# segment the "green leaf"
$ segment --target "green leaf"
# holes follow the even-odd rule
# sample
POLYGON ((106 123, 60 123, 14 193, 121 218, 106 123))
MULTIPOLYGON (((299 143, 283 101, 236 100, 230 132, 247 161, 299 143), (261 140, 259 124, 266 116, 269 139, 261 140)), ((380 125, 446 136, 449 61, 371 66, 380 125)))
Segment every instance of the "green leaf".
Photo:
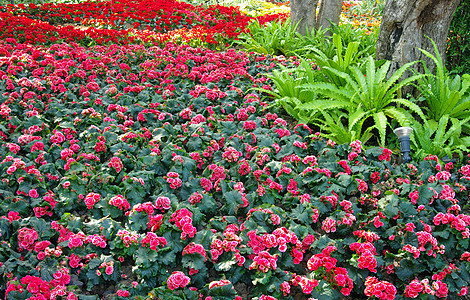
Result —
POLYGON ((184 267, 191 268, 197 270, 199 270, 203 268, 204 266, 204 258, 201 254, 197 253, 193 253, 195 254, 185 254, 182 258, 182 263, 184 267))
POLYGON ((222 208, 226 213, 230 215, 234 215, 235 213, 235 208, 238 206, 243 204, 242 197, 239 191, 231 191, 224 194, 224 204, 222 208))
POLYGON ((157 251, 147 248, 141 247, 140 246, 134 254, 134 257, 136 265, 145 267, 146 268, 151 267, 152 263, 156 261, 158 255, 157 251))
POLYGON ((149 215, 144 212, 133 212, 130 216, 129 218, 130 228, 135 231, 144 230, 147 228, 147 225, 149 221, 149 215))
POLYGON ((78 297, 79 300, 97 300, 99 299, 98 295, 87 295, 79 294, 78 297))
POLYGON ((415 217, 418 213, 413 204, 407 201, 400 201, 399 208, 401 215, 402 218, 409 217, 415 217))
POLYGON ((191 136, 186 144, 186 147, 187 145, 189 151, 194 151, 201 150, 202 142, 201 138, 199 137, 191 136))
POLYGON ((395 273, 400 280, 403 281, 407 281, 412 279, 425 269, 425 267, 419 264, 420 263, 416 264, 409 258, 405 258, 400 261, 400 265, 395 269, 395 273))
POLYGON ((21 294, 19 291, 10 291, 8 294, 8 299, 11 300, 23 300, 28 299, 34 296, 33 295, 33 294, 27 291, 23 291, 21 294))
POLYGON ((270 270, 269 272, 263 273, 259 271, 255 274, 252 276, 258 276, 253 279, 252 281, 253 285, 259 285, 257 284, 265 285, 268 283, 272 275, 272 271, 270 270))
POLYGON ((378 206, 379 210, 383 211, 385 215, 391 218, 395 217, 399 212, 398 205, 399 200, 397 195, 394 193, 390 192, 389 194, 382 198, 378 200, 378 206))
POLYGON ((387 119, 383 111, 381 111, 374 114, 373 113, 373 117, 375 122, 375 127, 378 129, 380 138, 380 145, 384 146, 385 144, 385 140, 386 130, 388 123, 387 119))

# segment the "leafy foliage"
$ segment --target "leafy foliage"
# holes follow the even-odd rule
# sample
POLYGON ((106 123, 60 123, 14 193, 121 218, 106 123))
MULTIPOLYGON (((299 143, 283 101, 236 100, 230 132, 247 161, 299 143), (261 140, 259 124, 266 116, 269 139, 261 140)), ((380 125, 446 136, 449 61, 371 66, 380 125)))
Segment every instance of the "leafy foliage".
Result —
POLYGON ((452 158, 456 153, 462 161, 463 159, 463 154, 469 152, 470 137, 462 135, 462 129, 470 119, 470 117, 466 119, 461 120, 444 115, 440 118, 439 122, 432 120, 426 120, 422 123, 415 121, 412 125, 413 131, 411 139, 414 147, 414 158, 417 160, 421 160, 430 155, 435 155, 441 159, 445 156, 452 158))
POLYGON ((388 61, 381 66, 377 67, 372 57, 368 57, 361 66, 349 66, 346 72, 330 67, 323 68, 345 80, 345 85, 338 86, 332 83, 319 82, 305 85, 305 89, 315 91, 327 97, 326 99, 318 99, 305 104, 300 108, 304 109, 319 110, 345 109, 349 115, 349 123, 348 128, 358 133, 362 133, 364 123, 368 120, 373 122, 371 126, 376 128, 379 133, 379 145, 385 145, 386 130, 389 125, 388 118, 397 120, 399 124, 405 126, 411 123, 412 117, 410 112, 413 112, 424 118, 422 111, 418 106, 409 100, 397 97, 397 93, 401 88, 424 76, 422 75, 416 75, 401 81, 399 81, 405 71, 409 69, 415 62, 409 63, 403 66, 387 79, 386 78, 391 63, 388 61))
MULTIPOLYGON (((297 61, 230 50, 222 52, 170 43, 163 47, 138 45, 82 47, 76 44, 30 45, 10 37, 0 42, 2 56, 0 89, 0 289, 7 299, 41 298, 100 299, 112 294, 118 299, 238 299, 242 298, 294 300, 302 296, 326 299, 377 297, 409 297, 430 297, 437 295, 454 299, 463 294, 470 280, 468 192, 470 165, 440 164, 437 157, 429 156, 422 162, 395 166, 391 150, 380 147, 365 149, 359 140, 340 145, 321 138, 306 124, 291 124, 275 113, 272 99, 261 99, 261 92, 270 91, 272 80, 265 76, 282 66, 279 77, 298 66, 297 61)), ((361 66, 349 66, 344 74, 346 85, 365 93, 376 93, 375 80, 388 87, 379 91, 396 93, 397 78, 383 79, 386 68, 369 59, 361 66), (370 78, 373 92, 365 90, 370 78)), ((299 76, 314 80, 317 75, 308 62, 303 62, 299 76)), ((293 79, 284 91, 304 100, 303 92, 293 79)), ((360 121, 332 110, 324 110, 324 118, 360 121)))
POLYGON ((295 52, 299 47, 302 40, 298 36, 296 30, 297 24, 291 25, 290 19, 284 20, 279 20, 262 24, 257 20, 252 21, 247 27, 247 32, 240 34, 238 38, 234 43, 243 46, 248 51, 254 51, 262 54, 271 55, 276 55, 293 56, 295 52))
POLYGON ((288 68, 281 66, 281 70, 273 70, 272 75, 267 76, 273 81, 275 89, 274 90, 256 89, 273 97, 275 101, 274 105, 282 106, 288 114, 303 123, 309 123, 313 120, 315 113, 306 115, 307 111, 298 108, 316 97, 316 92, 307 91, 302 87, 306 84, 320 80, 322 74, 316 70, 313 69, 311 63, 303 59, 298 67, 294 68, 288 68))
POLYGON ((448 73, 443 63, 434 41, 432 41, 434 48, 435 56, 425 50, 420 49, 425 55, 433 60, 436 65, 436 75, 430 73, 428 68, 425 65, 426 77, 418 79, 418 86, 422 99, 428 104, 428 116, 437 123, 445 114, 452 118, 457 118, 461 120, 470 116, 470 75, 466 74, 461 77, 458 75, 453 76, 448 73))
POLYGON ((345 85, 345 81, 341 76, 337 76, 335 71, 346 72, 350 65, 356 65, 360 62, 362 57, 358 50, 360 43, 358 42, 350 42, 343 54, 343 45, 341 37, 338 34, 334 33, 332 39, 335 51, 334 55, 329 56, 316 47, 312 47, 312 54, 311 56, 313 60, 324 74, 326 76, 327 80, 338 86, 345 85), (332 68, 334 71, 330 71, 332 68))
POLYGON ((470 6, 470 0, 462 0, 454 14, 450 27, 450 31, 448 37, 446 52, 446 64, 451 73, 463 75, 464 73, 470 74, 470 6))

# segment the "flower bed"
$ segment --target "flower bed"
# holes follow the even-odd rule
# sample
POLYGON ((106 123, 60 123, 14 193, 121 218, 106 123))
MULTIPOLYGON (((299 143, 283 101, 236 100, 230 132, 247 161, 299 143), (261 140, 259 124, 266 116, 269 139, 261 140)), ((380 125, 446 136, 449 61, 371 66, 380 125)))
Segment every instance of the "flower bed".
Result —
POLYGON ((259 56, 250 56, 232 51, 221 53, 170 44, 164 48, 136 46, 118 46, 83 48, 76 45, 55 45, 48 48, 2 43, 0 128, 3 141, 0 148, 1 236, 2 286, 12 299, 56 295, 75 296, 88 294, 102 296, 105 290, 120 298, 151 295, 167 299, 196 299, 210 296, 217 299, 232 299, 236 296, 287 299, 306 297, 375 296, 382 299, 429 294, 441 297, 465 293, 470 271, 468 245, 470 217, 462 211, 468 200, 469 164, 458 169, 451 164, 440 166, 432 158, 419 164, 394 167, 389 163, 391 151, 379 148, 364 150, 359 143, 339 146, 316 138, 304 124, 293 128, 254 93, 246 92, 253 86, 268 86, 269 82, 261 73, 271 70, 277 63, 292 64, 259 56))
MULTIPOLYGON (((37 46, 12 39, 28 28, 17 24, 5 40, 0 41, 0 276, 0 297, 8 295, 8 299, 46 298, 88 299, 109 298, 194 299, 321 299, 362 298, 397 299, 421 297, 456 298, 466 294, 470 277, 469 236, 470 232, 469 199, 470 162, 462 166, 442 165, 432 156, 419 163, 396 166, 391 162, 392 151, 382 148, 363 149, 359 141, 342 146, 321 139, 306 125, 294 125, 252 87, 269 89, 272 83, 265 75, 281 65, 292 67, 299 62, 228 50, 220 52, 168 42, 161 47, 147 47, 140 45, 111 45, 86 48, 74 43, 37 46)), ((47 27, 36 32, 52 32, 52 25, 43 21, 16 17, 17 22, 37 22, 47 27)), ((112 32, 127 33, 113 29, 94 29, 112 32)))
POLYGON ((285 13, 280 13, 261 16, 255 18, 247 16, 234 7, 226 7, 217 5, 206 8, 176 1, 159 1, 151 0, 141 1, 123 0, 121 1, 83 2, 78 4, 52 3, 47 3, 41 6, 35 4, 14 6, 10 5, 0 7, 0 26, 0 39, 14 38, 21 42, 45 45, 61 42, 75 42, 85 46, 98 45, 141 43, 149 45, 163 44, 169 41, 176 41, 214 47, 224 46, 244 30, 249 21, 257 19, 263 24, 272 20, 288 17, 285 13))

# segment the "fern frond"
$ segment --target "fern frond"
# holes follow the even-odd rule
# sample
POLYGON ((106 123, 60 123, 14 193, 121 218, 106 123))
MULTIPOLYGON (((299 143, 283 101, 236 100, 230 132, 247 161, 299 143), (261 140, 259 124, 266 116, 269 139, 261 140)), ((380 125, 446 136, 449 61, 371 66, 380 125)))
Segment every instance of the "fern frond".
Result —
POLYGON ((444 115, 439 121, 438 126, 436 133, 435 140, 441 142, 444 135, 446 131, 447 126, 449 119, 448 115, 444 115))
POLYGON ((409 100, 401 98, 399 98, 391 101, 391 102, 403 105, 404 106, 411 110, 413 112, 417 114, 423 120, 427 119, 426 118, 420 107, 416 104, 414 103, 409 100))
POLYGON ((449 116, 459 101, 460 99, 460 91, 458 90, 448 91, 448 95, 443 107, 442 112, 444 114, 449 114, 449 116))
POLYGON ((430 154, 432 151, 431 152, 432 142, 432 135, 434 134, 435 130, 434 130, 429 126, 428 122, 426 122, 422 125, 417 122, 414 122, 411 127, 413 128, 413 131, 410 137, 410 138, 414 145, 416 150, 422 149, 426 154, 430 154))
POLYGON ((345 89, 341 89, 334 85, 330 83, 320 82, 314 82, 316 83, 302 85, 302 88, 315 91, 323 95, 339 101, 349 102, 353 95, 349 90, 345 89))
POLYGON ((413 61, 413 62, 408 63, 399 68, 386 82, 383 88, 386 90, 388 90, 394 85, 397 80, 401 78, 406 71, 413 65, 417 63, 417 61, 413 61))
POLYGON ((468 96, 460 100, 459 102, 454 108, 449 115, 460 118, 465 117, 468 115, 470 115, 470 96, 468 96))
POLYGON ((329 100, 317 100, 305 103, 301 105, 299 105, 299 109, 312 110, 328 110, 346 108, 351 106, 351 102, 334 100, 327 99, 329 100))
POLYGON ((402 126, 410 126, 412 117, 409 113, 402 108, 394 107, 390 107, 384 110, 385 115, 386 115, 393 119, 397 120, 401 127, 402 126))
POLYGON ((344 58, 344 69, 346 68, 353 62, 355 55, 356 54, 360 44, 359 42, 350 42, 348 45, 344 58))
POLYGON ((376 78, 375 65, 374 59, 370 56, 366 58, 366 75, 367 89, 363 91, 367 97, 369 102, 370 101, 374 101, 376 99, 373 99, 376 91, 375 88, 375 82, 376 78))
POLYGON ((380 145, 383 146, 385 145, 385 140, 386 130, 388 123, 386 115, 385 116, 384 112, 381 111, 374 114, 373 113, 373 118, 375 122, 375 125, 379 132, 380 140, 380 145))
POLYGON ((352 114, 350 114, 349 119, 349 130, 352 130, 354 126, 362 121, 363 123, 369 113, 370 112, 365 112, 359 109, 352 114))

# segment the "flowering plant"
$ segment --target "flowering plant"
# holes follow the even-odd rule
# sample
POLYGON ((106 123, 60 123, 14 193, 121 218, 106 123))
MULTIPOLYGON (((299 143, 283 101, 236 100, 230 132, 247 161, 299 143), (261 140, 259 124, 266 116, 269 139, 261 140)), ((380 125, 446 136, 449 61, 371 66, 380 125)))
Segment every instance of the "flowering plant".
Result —
POLYGON ((393 164, 392 151, 385 148, 364 149, 359 141, 341 145, 322 139, 306 125, 292 123, 251 88, 271 89, 272 82, 263 74, 281 66, 297 66, 297 61, 238 52, 232 49, 222 52, 169 43, 163 47, 135 45, 82 47, 74 43, 37 46, 11 39, 0 41, 0 201, 0 286, 8 298, 26 299, 32 297, 102 298, 110 294, 120 299, 154 297, 180 299, 273 299, 375 297, 380 299, 430 296, 455 298, 466 295, 470 278, 468 191, 470 165, 441 164, 436 157, 430 156, 420 162, 398 166, 393 164))
POLYGON ((246 29, 249 21, 258 19, 262 24, 280 18, 286 18, 286 13, 276 13, 255 17, 250 17, 241 12, 235 7, 228 7, 217 5, 212 5, 208 7, 196 6, 175 0, 167 1, 148 0, 144 1, 122 0, 118 1, 86 1, 78 3, 46 3, 39 6, 33 3, 27 4, 0 6, 0 35, 2 39, 14 38, 22 42, 37 44, 47 44, 64 42, 76 42, 86 46, 97 44, 116 44, 125 45, 131 43, 142 43, 150 45, 158 44, 163 45, 168 42, 175 42, 189 44, 193 46, 224 47, 246 29))

